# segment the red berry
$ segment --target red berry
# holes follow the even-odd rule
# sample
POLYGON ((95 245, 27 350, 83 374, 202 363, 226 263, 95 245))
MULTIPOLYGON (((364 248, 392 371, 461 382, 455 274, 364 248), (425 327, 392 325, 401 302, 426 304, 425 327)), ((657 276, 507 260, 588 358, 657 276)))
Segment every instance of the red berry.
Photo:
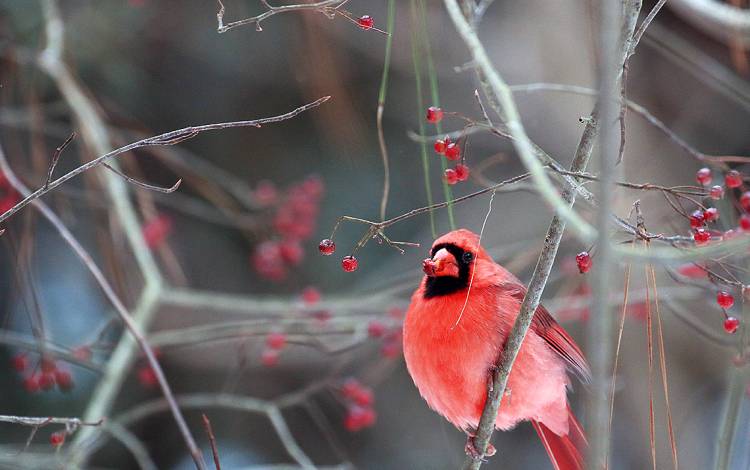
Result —
POLYGON ((283 349, 285 347, 287 340, 287 335, 282 332, 273 332, 268 334, 266 338, 266 344, 270 349, 277 350, 283 349))
POLYGON ((256 187, 253 193, 255 200, 260 206, 265 207, 269 206, 273 204, 277 201, 278 197, 278 193, 275 185, 270 181, 265 180, 259 182, 256 187))
POLYGON ((725 291, 721 291, 717 293, 717 302, 720 307, 726 310, 732 307, 734 303, 734 297, 729 293, 725 291))
POLYGON ((450 168, 446 169, 444 174, 444 178, 447 184, 452 185, 456 184, 459 181, 457 173, 454 169, 450 168))
POLYGON ((724 321, 723 325, 724 329, 727 333, 731 334, 735 333, 738 329, 740 324, 740 320, 736 317, 728 316, 724 321))
POLYGON ((137 372, 137 377, 139 382, 143 387, 150 388, 155 387, 158 383, 156 374, 150 366, 146 365, 139 368, 137 372))
POLYGON ((740 197, 740 204, 745 211, 750 211, 750 191, 745 191, 740 197))
POLYGON ((376 415, 374 411, 370 408, 364 408, 357 406, 352 406, 347 410, 347 414, 344 421, 344 426, 348 431, 353 432, 359 431, 360 429, 371 426, 375 423, 376 415))
POLYGON ((39 379, 39 387, 43 390, 47 391, 53 388, 55 384, 55 373, 42 373, 39 379))
POLYGON ((66 435, 64 431, 59 431, 52 433, 50 436, 50 444, 53 446, 58 447, 64 444, 66 435))
POLYGON ((470 171, 469 170, 468 166, 461 164, 457 164, 455 168, 455 170, 457 177, 459 181, 465 181, 468 179, 470 171))
POLYGON ((586 273, 591 269, 593 263, 590 255, 587 251, 583 251, 576 255, 576 263, 581 274, 586 273))
POLYGON ((356 392, 352 398, 355 403, 359 405, 364 407, 371 406, 374 400, 373 393, 369 388, 365 387, 360 387, 356 392))
POLYGON ((381 348, 381 354, 386 358, 395 358, 399 356, 401 351, 401 345, 400 341, 392 340, 384 342, 381 348))
POLYGON ((67 371, 58 369, 54 374, 55 378, 55 382, 56 382, 61 391, 67 391, 71 390, 74 386, 72 375, 67 371))
POLYGON ((435 152, 441 155, 445 153, 447 145, 445 141, 441 139, 437 139, 434 144, 434 148, 435 152))
POLYGON ((709 207, 711 208, 707 208, 704 212, 703 217, 706 222, 714 222, 719 219, 719 213, 718 209, 714 207, 709 207))
POLYGON ((349 399, 353 399, 362 387, 362 386, 356 378, 350 377, 344 381, 341 387, 341 394, 345 397, 349 399))
POLYGON ((386 329, 385 325, 381 322, 377 320, 371 320, 368 325, 368 334, 370 337, 377 338, 382 337, 385 333, 386 329))
POLYGON ((28 366, 28 359, 26 354, 18 354, 13 356, 11 360, 11 364, 14 370, 18 372, 23 372, 28 366))
POLYGON ((374 25, 374 21, 372 17, 368 15, 365 15, 361 17, 356 21, 361 29, 366 30, 372 29, 374 25))
POLYGON ((696 181, 700 184, 704 186, 710 184, 712 178, 712 174, 710 168, 702 168, 696 172, 696 181))
POLYGON ((724 190, 722 186, 716 185, 711 187, 709 195, 714 200, 719 200, 723 198, 724 194, 724 190))
POLYGON ((744 214, 740 217, 739 221, 739 225, 742 230, 750 230, 750 215, 744 214))
POLYGON ((451 143, 446 145, 445 153, 444 153, 446 158, 454 161, 460 159, 460 150, 459 146, 455 143, 451 143))
POLYGON ((42 372, 45 373, 51 373, 55 371, 56 369, 56 365, 54 360, 50 358, 46 357, 43 357, 40 362, 40 367, 42 372))
POLYGON ((697 211, 692 212, 689 218, 690 226, 695 229, 700 228, 704 226, 704 220, 705 220, 703 211, 699 210, 695 210, 697 211))
POLYGON ((256 246, 252 255, 251 261, 254 268, 259 275, 272 281, 279 281, 285 278, 287 274, 286 268, 282 254, 282 250, 280 244, 274 241, 266 241, 256 246))
POLYGON ((319 252, 326 256, 332 255, 335 251, 335 243, 330 239, 323 239, 319 244, 319 252))
POLYGON ((167 216, 162 214, 151 219, 142 227, 142 234, 148 248, 153 249, 157 248, 162 244, 163 244, 172 229, 172 220, 167 216))
POLYGON ((691 278, 704 278, 707 274, 705 270, 700 266, 694 263, 688 263, 679 267, 677 271, 680 275, 691 278))
POLYGON ((309 286, 303 290, 302 294, 302 298, 303 302, 309 306, 313 305, 319 302, 321 298, 320 292, 315 287, 309 286))
POLYGON ((426 120, 431 123, 437 123, 441 121, 443 117, 443 112, 441 108, 432 106, 427 109, 426 116, 426 120))
POLYGON ((277 350, 267 349, 262 352, 261 358, 261 362, 264 366, 268 367, 272 367, 277 365, 279 361, 279 354, 277 350))
POLYGON ((295 240, 286 240, 280 243, 279 248, 280 255, 283 260, 290 265, 298 265, 302 260, 304 256, 303 250, 299 242, 295 240))
POLYGON ((725 183, 728 188, 736 188, 742 186, 742 176, 737 170, 731 170, 725 174, 725 183))
POLYGON ((27 376, 23 381, 23 386, 25 390, 29 393, 35 393, 39 391, 39 380, 37 376, 27 376))
POLYGON ((347 256, 342 259, 342 260, 341 264, 342 268, 345 272, 352 272, 356 270, 358 266, 358 262, 356 258, 353 256, 347 256))
POLYGON ((698 228, 694 230, 693 235, 694 240, 697 245, 703 245, 709 242, 711 238, 711 233, 707 230, 702 228, 698 228))

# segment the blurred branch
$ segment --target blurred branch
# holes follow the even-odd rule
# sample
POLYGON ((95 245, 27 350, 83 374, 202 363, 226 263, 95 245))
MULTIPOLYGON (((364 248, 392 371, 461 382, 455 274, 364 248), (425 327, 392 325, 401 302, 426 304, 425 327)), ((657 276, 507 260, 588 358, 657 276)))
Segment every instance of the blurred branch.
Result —
POLYGON ((86 422, 78 418, 56 417, 30 417, 6 415, 0 415, 0 422, 24 425, 29 426, 44 426, 50 424, 61 424, 66 426, 66 428, 76 428, 80 426, 99 426, 105 420, 101 419, 95 422, 86 422))
POLYGON ((741 8, 715 0, 670 0, 669 4, 672 9, 702 31, 719 40, 729 43, 735 37, 739 39, 742 44, 746 45, 750 44, 750 10, 741 8))

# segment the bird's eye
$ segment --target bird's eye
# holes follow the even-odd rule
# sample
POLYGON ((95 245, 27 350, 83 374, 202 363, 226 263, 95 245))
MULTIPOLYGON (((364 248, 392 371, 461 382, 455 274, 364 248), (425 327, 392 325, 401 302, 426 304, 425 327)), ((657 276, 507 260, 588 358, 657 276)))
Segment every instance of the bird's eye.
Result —
POLYGON ((470 252, 466 252, 462 255, 462 259, 464 263, 468 263, 467 264, 472 262, 474 258, 474 254, 470 252))

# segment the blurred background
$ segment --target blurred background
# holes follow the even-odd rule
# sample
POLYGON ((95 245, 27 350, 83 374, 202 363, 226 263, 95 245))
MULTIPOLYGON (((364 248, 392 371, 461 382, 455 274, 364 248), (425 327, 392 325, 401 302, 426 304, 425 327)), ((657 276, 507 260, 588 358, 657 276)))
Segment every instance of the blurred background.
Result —
MULTIPOLYGON (((358 27, 356 18, 371 15, 376 28, 387 30, 387 1, 350 0, 343 7, 351 17, 298 10, 268 17, 259 32, 252 23, 218 34, 215 1, 69 0, 58 2, 65 40, 62 57, 101 121, 82 123, 55 78, 36 61, 45 44, 45 17, 38 1, 0 1, 0 144, 16 175, 32 189, 44 184, 51 154, 74 131, 78 133, 54 172, 58 176, 99 155, 86 140, 85 126, 104 129, 111 149, 147 136, 195 125, 276 116, 330 94, 330 101, 290 119, 260 127, 209 131, 177 145, 143 148, 117 157, 121 171, 141 181, 168 187, 182 177, 179 190, 168 195, 126 184, 102 167, 83 173, 43 198, 90 253, 129 310, 143 315, 149 338, 207 460, 212 454, 200 414, 210 417, 224 468, 460 468, 465 436, 427 407, 407 374, 400 351, 400 323, 410 295, 421 279, 421 262, 434 238, 428 213, 389 227, 390 239, 422 244, 403 254, 374 240, 357 252, 358 270, 347 274, 339 265, 368 227, 344 222, 336 233, 337 253, 325 258, 317 250, 342 214, 377 221, 384 178, 376 119, 387 35, 358 27), (159 269, 158 300, 144 310, 142 301, 152 264, 159 269)), ((102 394, 102 381, 118 382, 103 426, 79 428, 58 450, 49 441, 62 425, 43 425, 25 449, 32 427, 0 424, 2 468, 67 468, 66 448, 81 444, 89 457, 86 468, 192 468, 192 462, 148 365, 132 345, 127 359, 111 365, 124 328, 98 284, 50 224, 29 206, 3 224, 1 281, 0 412, 11 415, 81 417, 102 394), (44 357, 72 379, 46 390, 37 382, 44 357)), ((690 146, 708 155, 746 155, 749 149, 750 82, 742 31, 730 35, 678 1, 660 11, 630 63, 626 96, 647 109, 690 146)), ((660 268, 657 274, 673 426, 681 468, 702 469, 713 465, 718 437, 733 441, 728 468, 750 469, 745 326, 741 292, 730 313, 743 321, 739 334, 727 335, 711 283, 704 279, 685 281, 660 268), (742 389, 728 425, 722 418, 731 387, 742 389)), ((382 125, 389 156, 391 184, 388 218, 428 204, 428 187, 434 202, 445 200, 440 157, 427 139, 425 161, 419 135, 463 130, 465 120, 447 115, 440 130, 423 120, 426 107, 437 103, 448 113, 483 119, 474 92, 479 86, 467 53, 440 1, 395 1, 392 51, 382 125)), ((512 85, 544 82, 595 88, 596 2, 565 0, 493 1, 478 30, 499 72, 512 85)), ((657 360, 650 388, 645 315, 647 290, 643 265, 633 266, 615 396, 611 468, 624 469, 650 467, 649 388, 655 397, 657 467, 672 467, 664 395, 657 360)), ((527 283, 552 213, 529 186, 496 195, 482 240, 494 257, 527 283)), ((540 90, 515 94, 530 139, 567 168, 594 102, 591 96, 540 90)), ((692 186, 701 163, 642 118, 629 111, 622 179, 638 183, 692 186)), ((588 314, 588 277, 577 271, 574 254, 591 248, 566 235, 543 301, 582 346, 588 314)), ((525 171, 509 142, 479 131, 462 148, 473 177, 450 188, 457 197, 525 171)), ((498 453, 483 468, 548 468, 549 462, 530 425, 494 436, 498 453)), ((689 225, 658 192, 617 191, 617 214, 625 218, 638 198, 651 233, 690 235, 689 225)), ((453 207, 456 225, 479 231, 489 205, 486 195, 453 207)), ((225 23, 264 13, 263 1, 225 0, 225 23)), ((729 197, 716 203, 723 214, 716 227, 723 231, 738 226, 729 197)), ((570 400, 584 424, 583 385, 575 382, 570 400)), ((17 192, 3 182, 2 213, 19 200, 17 192)), ((437 234, 450 230, 447 210, 433 213, 437 234)), ((624 264, 611 291, 614 304, 622 303, 624 264)), ((589 219, 596 212, 584 205, 580 213, 589 219)))

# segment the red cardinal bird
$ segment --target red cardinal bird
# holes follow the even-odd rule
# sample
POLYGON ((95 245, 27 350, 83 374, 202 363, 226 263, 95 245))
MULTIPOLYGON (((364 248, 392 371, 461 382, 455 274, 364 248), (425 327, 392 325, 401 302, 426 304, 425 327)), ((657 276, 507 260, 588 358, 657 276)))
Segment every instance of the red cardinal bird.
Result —
MULTIPOLYGON (((467 434, 467 453, 477 455, 473 440, 485 401, 490 374, 517 317, 526 289, 516 277, 494 261, 479 244, 479 236, 462 228, 437 239, 423 265, 426 276, 414 294, 405 319, 403 341, 406 364, 412 379, 429 406, 467 434)), ((582 452, 587 444, 583 431, 567 403, 566 390, 570 383, 567 371, 573 371, 585 381, 590 377, 588 365, 581 351, 574 341, 543 307, 539 306, 513 367, 495 424, 497 429, 508 430, 521 421, 530 420, 537 432, 556 470, 575 470, 584 468, 582 452)))

